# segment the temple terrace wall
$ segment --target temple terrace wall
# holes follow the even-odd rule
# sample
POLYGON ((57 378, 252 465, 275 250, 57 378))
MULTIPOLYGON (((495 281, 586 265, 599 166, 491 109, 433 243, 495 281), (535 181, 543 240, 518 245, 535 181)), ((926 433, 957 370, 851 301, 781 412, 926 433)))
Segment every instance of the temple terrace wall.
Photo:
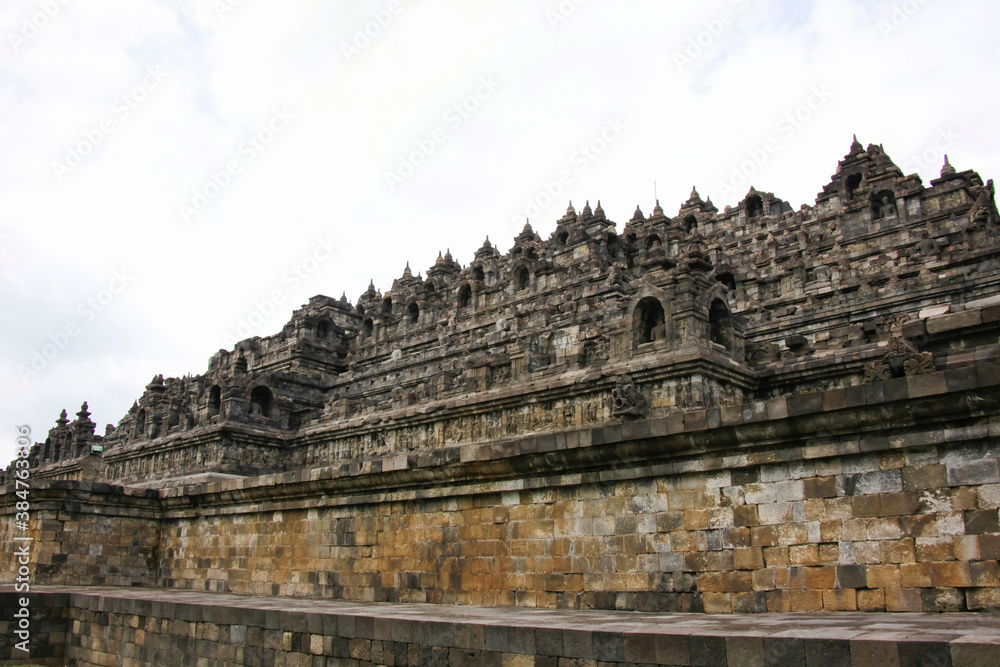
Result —
MULTIPOLYGON (((185 487, 143 491, 94 483, 38 481, 32 521, 34 584, 157 585, 176 589, 362 601, 419 602, 561 608, 715 612, 1000 610, 1000 468, 1000 369, 994 345, 974 366, 735 406, 545 435, 513 438, 295 472, 185 487)), ((5 559, 3 577, 12 582, 14 559, 5 559)), ((13 514, 12 494, 7 494, 0 512, 13 514)))

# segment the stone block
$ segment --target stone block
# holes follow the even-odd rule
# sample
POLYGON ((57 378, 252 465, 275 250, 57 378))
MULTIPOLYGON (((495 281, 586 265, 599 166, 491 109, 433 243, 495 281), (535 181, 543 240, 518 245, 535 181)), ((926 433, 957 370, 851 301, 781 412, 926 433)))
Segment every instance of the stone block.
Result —
POLYGON ((926 321, 926 327, 928 334, 933 335, 980 325, 982 322, 981 311, 977 310, 971 310, 928 318, 926 321))
POLYGON ((819 412, 823 410, 823 394, 819 392, 808 393, 795 395, 787 397, 787 412, 789 417, 793 417, 808 414, 819 412))
POLYGON ((972 580, 969 563, 960 561, 958 562, 930 563, 932 586, 940 588, 952 588, 967 587, 972 585, 972 580))
POLYGON ((965 606, 965 595, 961 590, 954 588, 926 588, 921 590, 921 595, 924 612, 945 613, 962 611, 965 606))
POLYGON ((789 547, 789 564, 793 566, 820 566, 820 562, 818 545, 814 544, 801 544, 789 547))
POLYGON ((994 386, 1000 383, 1000 363, 990 361, 976 362, 977 381, 979 387, 983 387, 994 386))
POLYGON ((786 524, 793 520, 793 507, 791 503, 775 503, 762 504, 757 506, 757 512, 759 521, 763 526, 786 524))
POLYGON ((982 486, 977 489, 978 496, 978 500, 977 504, 980 509, 996 509, 1000 508, 1000 484, 991 484, 982 486))
POLYGON ((975 367, 948 370, 944 372, 945 381, 949 392, 967 391, 978 387, 978 376, 975 367))
POLYGON ((812 639, 804 640, 805 658, 805 667, 852 667, 852 661, 850 643, 847 639, 812 639))
POLYGON ((588 631, 566 629, 562 631, 562 655, 572 658, 579 658, 591 660, 594 659, 592 633, 588 631))
POLYGON ((836 478, 832 476, 815 478, 803 480, 803 489, 805 498, 813 499, 816 498, 829 498, 838 496, 837 489, 836 478))
POLYGON ((1000 560, 1000 535, 979 535, 980 556, 985 560, 1000 560))
POLYGON ((823 606, 826 611, 857 611, 857 592, 853 589, 834 589, 823 591, 823 606))
POLYGON ((899 655, 896 642, 887 640, 881 641, 854 640, 850 641, 852 663, 853 667, 900 667, 899 655))
POLYGON ((836 584, 837 588, 846 589, 852 589, 865 588, 868 586, 867 577, 867 568, 861 565, 844 565, 836 567, 836 584))
POLYGON ((907 378, 893 378, 882 382, 885 402, 903 401, 909 398, 907 378))
POLYGON ((757 505, 745 505, 743 506, 737 506, 733 507, 733 518, 734 526, 741 527, 751 527, 760 525, 757 505))
POLYGON ((972 586, 979 587, 995 587, 1000 586, 1000 572, 997 561, 981 561, 979 562, 970 562, 969 564, 972 586))
POLYGON ((819 567, 804 567, 805 587, 812 590, 823 589, 833 589, 837 584, 837 568, 828 566, 823 566, 819 567))
POLYGON ((849 495, 867 495, 897 493, 903 491, 902 480, 902 472, 896 468, 889 470, 881 470, 853 475, 848 482, 849 495))
POLYGON ((927 334, 925 319, 916 319, 904 322, 902 326, 902 333, 905 338, 912 340, 918 340, 927 334))
POLYGON ((643 663, 652 664, 658 661, 656 650, 656 636, 651 634, 628 633, 624 635, 624 660, 633 663, 643 663))
POLYGON ((789 590, 790 604, 790 610, 794 612, 817 612, 823 609, 823 590, 789 590))
POLYGON ((865 589, 856 591, 857 599, 857 611, 870 613, 875 612, 884 612, 886 609, 886 594, 884 590, 876 590, 865 589))
POLYGON ((898 644, 898 650, 901 667, 949 667, 952 663, 951 648, 948 642, 942 641, 911 641, 903 641, 898 644))
POLYGON ((726 638, 727 665, 739 665, 743 667, 766 667, 763 637, 746 637, 736 636, 726 638))
POLYGON ((1000 532, 1000 516, 996 509, 983 510, 966 511, 964 515, 965 527, 965 533, 971 535, 989 533, 996 533, 1000 532))
MULTIPOLYGON (((655 636, 656 646, 656 661, 660 664, 692 665, 690 638, 686 635, 667 635, 659 634, 655 636)), ((711 657, 712 651, 698 651, 699 658, 706 654, 711 657)))
POLYGON ((947 381, 943 373, 932 373, 928 374, 907 377, 908 396, 912 398, 917 398, 947 393, 948 389, 947 381))
POLYGON ((987 588, 974 588, 965 590, 967 608, 971 611, 979 611, 997 613, 1000 609, 1000 588, 994 587, 987 588))
POLYGON ((907 588, 895 588, 891 589, 885 589, 886 603, 886 611, 891 612, 918 612, 923 611, 923 602, 919 589, 907 588))
MULTIPOLYGON (((919 511, 919 494, 915 492, 902 492, 898 493, 881 494, 879 500, 880 510, 880 514, 885 517, 890 517, 908 515, 913 515, 919 511)), ((905 469, 904 471, 904 488, 905 486, 905 469)))
POLYGON ((960 465, 948 466, 948 485, 953 486, 971 486, 987 484, 994 484, 1000 482, 1000 470, 997 459, 986 459, 960 465))
POLYGON ((691 635, 688 640, 689 652, 689 665, 701 665, 707 667, 724 667, 729 664, 727 658, 726 639, 722 637, 691 635))
POLYGON ((768 637, 763 640, 764 657, 765 665, 786 665, 798 667, 805 667, 805 649, 803 640, 799 638, 772 638, 768 637))
POLYGON ((625 660, 624 640, 622 634, 617 632, 594 632, 592 635, 592 645, 593 659, 601 661, 606 661, 617 662, 625 660))

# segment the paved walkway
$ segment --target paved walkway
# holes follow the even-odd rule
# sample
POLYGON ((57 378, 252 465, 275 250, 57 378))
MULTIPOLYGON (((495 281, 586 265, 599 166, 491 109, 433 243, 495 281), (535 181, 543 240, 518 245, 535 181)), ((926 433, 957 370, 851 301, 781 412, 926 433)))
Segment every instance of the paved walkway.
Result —
MULTIPOLYGON (((468 648, 514 654, 562 655, 617 664, 740 665, 744 667, 759 664, 810 665, 941 665, 987 667, 1000 664, 1000 616, 988 614, 814 613, 740 615, 712 615, 454 606, 423 604, 383 604, 281 597, 262 597, 163 589, 53 586, 34 586, 31 593, 69 594, 68 605, 98 611, 133 613, 140 609, 153 615, 197 621, 254 623, 245 619, 259 618, 268 627, 283 627, 293 619, 317 615, 354 619, 349 625, 341 621, 339 629, 352 627, 349 636, 377 641, 404 641, 442 645, 442 628, 448 628, 447 636, 454 637, 460 627, 479 626, 482 646, 468 648), (672 662, 658 661, 667 652, 672 662)), ((11 593, 12 586, 0 586, 0 593, 11 593)))

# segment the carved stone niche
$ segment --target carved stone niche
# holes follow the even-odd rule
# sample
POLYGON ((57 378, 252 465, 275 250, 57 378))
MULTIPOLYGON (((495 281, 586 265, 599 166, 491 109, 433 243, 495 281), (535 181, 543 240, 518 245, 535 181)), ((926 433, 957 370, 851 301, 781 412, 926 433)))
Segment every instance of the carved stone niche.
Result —
POLYGON ((900 377, 930 373, 935 371, 933 356, 932 352, 919 352, 913 344, 900 335, 891 339, 886 353, 882 359, 870 362, 865 365, 864 377, 862 381, 866 383, 900 377))
POLYGON ((624 375, 619 378, 616 386, 611 392, 613 416, 639 417, 645 415, 646 401, 637 389, 630 375, 624 375))

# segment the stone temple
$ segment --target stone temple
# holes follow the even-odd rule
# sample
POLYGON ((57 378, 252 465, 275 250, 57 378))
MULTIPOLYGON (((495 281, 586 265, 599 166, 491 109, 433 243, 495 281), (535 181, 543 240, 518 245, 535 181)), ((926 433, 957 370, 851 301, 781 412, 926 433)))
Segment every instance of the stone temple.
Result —
MULTIPOLYGON (((751 188, 743 201, 721 210, 694 191, 673 216, 659 205, 618 226, 597 206, 570 207, 547 239, 527 224, 504 255, 487 240, 466 266, 445 252, 421 276, 407 268, 385 293, 372 284, 356 301, 314 296, 273 336, 250 338, 212 356, 204 375, 152 379, 125 417, 98 435, 85 402, 72 422, 64 410, 45 440, 30 448, 30 526, 17 528, 13 467, 3 474, 3 581, 16 582, 18 535, 31 536, 31 584, 41 615, 32 642, 51 664, 464 664, 529 665, 734 664, 757 645, 701 632, 666 634, 542 626, 554 617, 536 616, 531 643, 522 637, 525 619, 502 621, 511 608, 582 610, 622 624, 620 612, 731 614, 758 613, 876 612, 874 624, 903 612, 1000 612, 1000 223, 992 183, 947 163, 929 185, 900 171, 881 146, 855 142, 813 204, 797 210, 774 195, 751 188), (661 649, 666 637, 684 636, 682 649, 661 649), (171 659, 179 651, 205 662, 171 659)), ((929 631, 918 648, 902 639, 871 639, 901 664, 939 652, 943 664, 979 664, 1000 649, 1000 629, 984 639, 975 633, 980 613, 958 629, 929 631)), ((836 662, 837 647, 801 638, 774 663, 775 637, 758 634, 767 664, 864 664, 847 630, 848 662, 836 662)), ((2 589, 0 626, 11 618, 19 597, 10 584, 2 589)))

